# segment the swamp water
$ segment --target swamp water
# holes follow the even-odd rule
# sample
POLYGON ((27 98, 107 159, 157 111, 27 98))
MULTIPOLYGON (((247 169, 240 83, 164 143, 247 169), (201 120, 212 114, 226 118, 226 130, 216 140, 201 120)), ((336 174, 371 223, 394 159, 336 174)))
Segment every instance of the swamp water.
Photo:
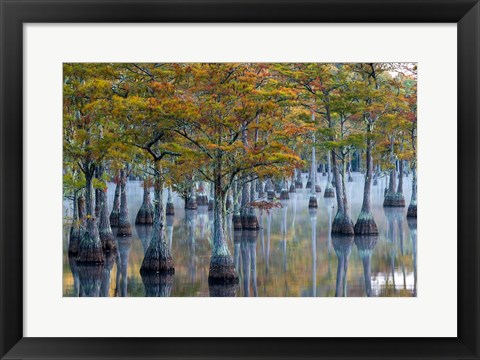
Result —
MULTIPOLYGON (((372 186, 371 199, 372 209, 380 234, 375 237, 351 237, 330 235, 330 225, 336 213, 336 199, 323 197, 327 177, 319 173, 317 179, 323 192, 317 194, 319 209, 312 211, 307 208, 311 189, 297 189, 295 193, 290 193, 290 199, 281 201, 283 208, 273 209, 270 214, 257 212, 261 229, 257 231, 234 231, 229 216, 227 230, 228 244, 240 277, 239 284, 225 293, 209 289, 208 276, 213 226, 213 212, 209 212, 207 206, 199 206, 199 210, 184 210, 184 200, 174 195, 175 216, 167 218, 166 230, 167 238, 175 263, 175 275, 166 279, 141 279, 140 267, 150 239, 151 226, 135 224, 136 214, 142 203, 143 189, 141 181, 128 181, 127 186, 129 216, 132 227, 132 237, 117 237, 118 251, 108 259, 104 266, 90 267, 80 267, 68 255, 69 224, 65 221, 63 241, 63 296, 107 296, 132 297, 155 296, 190 297, 222 295, 238 296, 281 297, 316 296, 324 297, 337 296, 416 296, 417 291, 416 254, 416 220, 407 220, 406 213, 411 194, 411 177, 404 177, 404 194, 407 208, 383 208, 383 196, 387 181, 386 177, 381 178, 376 186, 372 186)), ((353 182, 347 183, 347 192, 350 203, 352 219, 356 220, 361 208, 364 176, 359 173, 353 173, 353 182)), ((110 182, 107 193, 110 211, 112 206, 115 185, 110 182)), ((70 203, 64 202, 64 216, 71 215, 70 203)), ((302 174, 304 186, 306 182, 306 174, 302 174)))

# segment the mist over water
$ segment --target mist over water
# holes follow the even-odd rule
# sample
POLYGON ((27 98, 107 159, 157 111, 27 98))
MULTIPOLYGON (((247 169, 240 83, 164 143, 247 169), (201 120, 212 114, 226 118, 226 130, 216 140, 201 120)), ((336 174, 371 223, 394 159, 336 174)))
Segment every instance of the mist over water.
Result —
MULTIPOLYGON (((151 225, 135 225, 135 218, 143 198, 143 181, 128 181, 127 194, 130 221, 132 225, 132 236, 117 238, 118 252, 112 255, 100 269, 77 266, 74 259, 68 257, 68 245, 69 223, 65 222, 63 244, 63 296, 160 296, 185 297, 222 295, 235 296, 284 297, 313 296, 416 296, 416 220, 407 222, 406 214, 411 194, 411 177, 403 177, 406 208, 383 208, 383 197, 388 177, 379 178, 378 185, 372 186, 371 197, 372 210, 380 234, 375 237, 361 237, 330 235, 330 225, 337 211, 336 198, 323 198, 327 177, 319 173, 317 179, 323 192, 317 193, 318 210, 308 210, 310 189, 296 189, 296 193, 290 193, 290 199, 281 201, 283 207, 274 209, 269 213, 257 211, 260 227, 259 231, 233 231, 230 215, 227 222, 228 245, 240 278, 239 284, 229 289, 209 289, 208 278, 213 227, 213 212, 209 212, 207 206, 199 206, 198 210, 184 210, 184 201, 174 193, 175 217, 167 217, 166 235, 175 263, 175 276, 142 278, 140 274, 140 267, 150 240, 151 225)), ((352 172, 353 182, 346 183, 353 222, 357 219, 362 204, 364 175, 352 172)), ((107 195, 110 211, 112 206, 115 185, 109 182, 107 195)), ((64 215, 71 215, 70 203, 64 201, 64 215)), ((306 174, 303 174, 303 184, 306 185, 306 174)))

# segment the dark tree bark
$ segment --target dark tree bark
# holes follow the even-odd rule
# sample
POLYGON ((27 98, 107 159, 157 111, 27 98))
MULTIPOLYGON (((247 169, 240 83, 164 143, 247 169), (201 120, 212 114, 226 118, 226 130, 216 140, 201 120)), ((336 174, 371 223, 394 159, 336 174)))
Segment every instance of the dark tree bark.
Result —
MULTIPOLYGON (((332 150, 331 152, 332 160, 332 167, 335 184, 337 203, 338 207, 337 212, 332 224, 332 233, 350 235, 354 234, 354 227, 351 218, 345 188, 344 181, 345 173, 344 160, 342 160, 342 174, 339 173, 336 151, 332 150)), ((330 108, 329 104, 325 106, 329 128, 333 129, 333 123, 331 119, 330 108)), ((333 141, 335 140, 332 135, 329 140, 333 141)), ((343 127, 340 131, 343 132, 343 127)))
MULTIPOLYGON (((248 204, 247 203, 246 218, 246 225, 243 229, 250 230, 257 230, 259 227, 259 225, 256 213, 254 207, 248 204)), ((253 180, 250 185, 249 199, 250 203, 254 202, 256 200, 255 193, 255 180, 253 180)))
POLYGON ((195 184, 193 184, 190 190, 190 192, 189 196, 186 201, 185 208, 185 209, 190 210, 194 210, 198 209, 198 206, 196 194, 196 188, 195 184))
POLYGON ((240 194, 238 188, 238 183, 236 179, 233 184, 233 195, 234 207, 234 211, 232 219, 233 225, 234 230, 241 230, 242 228, 242 222, 240 206, 239 200, 240 194))
POLYGON ((332 177, 331 166, 331 152, 329 151, 328 150, 327 157, 328 166, 327 171, 327 184, 324 193, 324 197, 327 198, 331 198, 335 197, 335 191, 332 185, 331 181, 332 177))
POLYGON ((222 164, 221 154, 219 151, 216 156, 214 167, 214 204, 213 219, 214 223, 213 230, 213 245, 208 279, 209 285, 228 284, 237 284, 239 280, 236 270, 234 266, 233 259, 227 246, 224 226, 225 210, 225 191, 222 187, 222 164))
POLYGON ((153 219, 154 215, 153 206, 151 202, 150 196, 150 192, 149 181, 146 179, 144 179, 143 186, 143 201, 141 206, 136 216, 135 224, 153 224, 153 219))
POLYGON ((116 188, 115 186, 114 199, 112 209, 110 216, 110 223, 111 227, 118 227, 118 224, 120 212, 120 192, 121 182, 119 178, 117 180, 116 188))
POLYGON ((119 219, 118 223, 117 236, 131 236, 132 232, 131 231, 131 225, 128 218, 129 215, 128 210, 127 198, 126 189, 126 183, 127 179, 125 170, 121 170, 121 179, 120 212, 119 219))
POLYGON ((374 235, 378 234, 378 229, 371 210, 370 201, 371 184, 373 172, 373 163, 371 151, 372 151, 372 143, 370 137, 368 136, 371 132, 371 124, 367 125, 366 156, 366 172, 364 182, 364 190, 362 208, 354 228, 355 234, 364 235, 374 235))
POLYGON ((174 262, 167 243, 165 239, 165 224, 163 204, 163 185, 159 163, 157 160, 155 166, 156 171, 154 181, 154 195, 155 199, 154 204, 154 222, 152 232, 152 238, 142 263, 140 270, 142 274, 152 273, 171 274, 175 273, 174 262))
POLYGON ((385 195, 383 206, 386 207, 405 207, 405 201, 403 195, 403 193, 399 193, 398 190, 399 189, 403 191, 403 176, 400 172, 403 171, 403 165, 399 166, 401 167, 399 176, 399 186, 396 190, 396 176, 397 178, 396 169, 396 164, 394 152, 394 139, 395 138, 391 137, 390 142, 390 155, 392 168, 390 172, 390 177, 389 186, 387 191, 385 195))
POLYGON ((337 234, 341 234, 350 235, 354 234, 354 228, 352 220, 351 220, 347 197, 346 196, 346 191, 344 179, 344 168, 342 165, 342 174, 339 173, 337 161, 335 152, 332 150, 332 166, 334 175, 336 191, 337 195, 337 202, 338 208, 332 224, 332 233, 337 234))
MULTIPOLYGON (((313 140, 311 160, 311 167, 310 172, 311 176, 310 181, 311 182, 310 187, 311 190, 310 195, 308 207, 311 208, 317 208, 318 206, 316 194, 316 175, 317 171, 316 166, 316 156, 315 141, 316 141, 315 137, 315 133, 312 134, 313 140)), ((314 113, 312 110, 312 119, 313 123, 315 120, 314 113)), ((308 187, 308 182, 307 184, 307 189, 308 187)))
POLYGON ((348 182, 353 182, 353 178, 351 174, 351 167, 352 169, 351 162, 352 162, 351 159, 351 152, 349 152, 348 157, 347 172, 348 170, 348 182))
POLYGON ((84 214, 80 218, 79 215, 80 200, 81 198, 84 205, 84 201, 83 197, 78 197, 75 191, 72 199, 73 205, 73 215, 69 238, 69 243, 68 252, 69 256, 76 255, 78 252, 78 246, 80 241, 83 236, 84 228, 83 224, 84 220, 84 214))
MULTIPOLYGON (((227 213, 231 214, 233 207, 233 198, 232 193, 230 188, 227 193, 226 206, 227 213)), ((211 198, 209 201, 209 211, 213 211, 213 186, 211 186, 211 198), (211 204, 211 209, 210 207, 211 204)))
POLYGON ((248 226, 247 221, 248 213, 248 204, 250 200, 250 185, 251 185, 247 178, 243 185, 242 189, 241 208, 241 214, 242 228, 247 230, 248 226))
POLYGON ((104 260, 103 252, 98 230, 97 220, 94 215, 93 200, 93 183, 94 167, 91 162, 87 162, 84 167, 86 171, 84 171, 86 183, 85 191, 86 209, 86 230, 83 237, 79 243, 77 259, 77 263, 102 264, 104 260))
POLYGON ((113 252, 117 249, 117 245, 111 228, 110 223, 108 211, 107 194, 107 189, 99 193, 101 206, 100 213, 99 230, 99 234, 102 245, 103 250, 109 252, 113 252))
MULTIPOLYGON (((214 185, 210 184, 210 199, 208 201, 208 211, 213 211, 214 204, 213 197, 216 195, 213 192, 213 186, 214 185)), ((227 211, 228 209, 228 195, 227 197, 227 211)))

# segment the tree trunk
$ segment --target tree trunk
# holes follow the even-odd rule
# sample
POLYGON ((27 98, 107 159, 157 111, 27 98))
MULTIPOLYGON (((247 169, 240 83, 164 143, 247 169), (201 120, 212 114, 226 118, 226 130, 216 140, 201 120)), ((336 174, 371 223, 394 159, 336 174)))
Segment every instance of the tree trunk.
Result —
POLYGON ((113 205, 112 210, 110 216, 110 223, 111 227, 117 227, 118 225, 120 210, 120 193, 121 181, 118 177, 117 182, 115 189, 113 205))
POLYGON ((407 217, 416 218, 417 216, 417 177, 416 168, 412 166, 412 192, 410 204, 408 208, 407 215, 407 217))
MULTIPOLYGON (((317 173, 316 164, 316 159, 315 138, 315 133, 313 133, 312 157, 311 162, 311 188, 309 202, 308 207, 311 208, 317 208, 318 206, 316 194, 316 171, 317 173)), ((312 110, 312 121, 315 121, 314 113, 312 110)))
POLYGON ((234 207, 234 211, 232 219, 233 225, 234 230, 241 230, 242 228, 242 223, 240 207, 239 198, 240 195, 238 187, 238 182, 236 179, 233 184, 233 195, 234 207))
POLYGON ((289 197, 288 185, 286 179, 284 178, 282 182, 282 186, 280 194, 280 200, 287 200, 291 197, 289 197))
POLYGON ((250 183, 248 180, 248 176, 242 188, 241 212, 242 229, 247 229, 248 227, 247 223, 248 209, 248 205, 250 198, 250 183))
POLYGON ((367 128, 366 155, 366 172, 364 182, 364 190, 362 208, 354 228, 355 234, 374 235, 378 234, 378 229, 371 210, 370 201, 371 184, 373 173, 372 149, 372 145, 371 140, 368 135, 371 133, 371 128, 370 123, 367 128))
POLYGON ((233 259, 227 246, 224 225, 225 209, 224 205, 225 201, 225 192, 222 188, 221 167, 221 155, 217 155, 214 171, 214 208, 213 245, 208 280, 210 287, 219 284, 237 284, 239 280, 237 273, 235 269, 233 259))
POLYGON ((347 164, 348 168, 347 167, 348 174, 348 182, 353 182, 353 178, 351 174, 351 153, 349 150, 348 159, 348 166, 347 164))
POLYGON ((144 179, 143 184, 143 201, 141 206, 136 216, 135 224, 153 224, 153 220, 154 214, 153 208, 150 197, 150 190, 149 183, 148 179, 144 179))
POLYGON ((332 176, 331 169, 331 153, 329 150, 327 153, 327 160, 328 164, 327 173, 327 184, 325 189, 324 196, 326 198, 331 198, 335 197, 335 192, 333 187, 331 183, 332 176))
POLYGON ((119 219, 118 223, 117 236, 131 236, 132 232, 131 231, 131 225, 128 218, 128 207, 127 203, 126 184, 127 179, 125 170, 121 170, 121 181, 120 212, 119 219))
POLYGON ((155 164, 154 195, 155 199, 154 204, 154 220, 152 232, 152 238, 142 263, 140 271, 143 274, 153 273, 168 274, 174 274, 175 270, 174 266, 174 262, 165 238, 165 224, 163 204, 163 184, 161 176, 160 164, 156 160, 155 164))
POLYGON ((79 217, 79 206, 78 202, 80 199, 80 197, 77 197, 77 191, 75 191, 73 195, 73 217, 71 226, 70 231, 68 252, 69 256, 78 254, 78 246, 83 234, 81 223, 84 219, 79 217))
POLYGON ((403 195, 403 180, 404 164, 403 160, 399 160, 399 168, 398 181, 397 194, 400 194, 402 197, 403 195))
POLYGON ((109 216, 108 212, 107 193, 107 189, 99 193, 100 197, 100 212, 99 233, 100 239, 102 243, 102 247, 104 251, 111 252, 116 251, 117 247, 113 233, 110 224, 109 216))
POLYGON ((303 188, 302 173, 300 169, 297 169, 295 170, 297 175, 296 174, 295 186, 297 189, 301 189, 303 188))
MULTIPOLYGON (((95 203, 94 214, 97 219, 100 217, 101 206, 102 196, 102 189, 95 189, 95 203)), ((103 167, 101 166, 97 166, 95 172, 95 178, 100 181, 102 181, 101 180, 103 176, 103 167)))
POLYGON ((168 190, 167 200, 166 207, 166 215, 171 216, 175 215, 175 211, 173 201, 171 185, 170 187, 169 185, 168 190))
POLYGON ((402 194, 398 194, 396 190, 396 164, 394 150, 394 139, 395 138, 391 137, 390 142, 390 161, 392 168, 390 171, 389 185, 385 195, 383 206, 386 207, 405 207, 405 201, 402 194))
POLYGON ((87 170, 85 174, 86 186, 85 192, 86 200, 86 230, 82 239, 79 244, 77 260, 77 263, 88 263, 99 264, 104 262, 102 247, 98 231, 97 221, 93 213, 93 171, 91 171, 91 166, 86 166, 87 170))
MULTIPOLYGON (((247 204, 246 217, 246 227, 244 227, 244 229, 249 230, 257 230, 259 227, 259 225, 255 210, 256 209, 252 206, 247 204)), ((250 190, 249 197, 250 203, 254 202, 255 200, 255 181, 252 181, 250 185, 250 190)))
POLYGON ((188 198, 186 201, 186 203, 185 208, 188 210, 194 210, 198 209, 198 206, 196 194, 196 187, 195 182, 190 189, 190 193, 188 198))
POLYGON ((350 217, 348 202, 346 195, 344 181, 344 171, 343 160, 342 163, 342 174, 339 173, 338 166, 336 159, 336 155, 334 151, 332 151, 332 166, 334 175, 336 191, 337 195, 337 204, 338 206, 337 213, 332 224, 332 233, 343 234, 349 235, 354 234, 354 228, 353 223, 350 217))
POLYGON ((273 184, 271 178, 268 178, 266 184, 267 196, 267 200, 273 200, 275 197, 275 192, 273 188, 273 184))

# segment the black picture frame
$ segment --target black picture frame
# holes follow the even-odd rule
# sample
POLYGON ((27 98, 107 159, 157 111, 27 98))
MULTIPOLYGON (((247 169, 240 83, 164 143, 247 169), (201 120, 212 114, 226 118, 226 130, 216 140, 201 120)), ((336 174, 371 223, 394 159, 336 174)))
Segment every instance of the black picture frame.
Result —
POLYGON ((237 358, 261 359, 292 358, 360 358, 479 359, 479 290, 479 193, 480 181, 479 150, 480 22, 480 5, 477 0, 335 0, 261 0, 257 1, 221 0, 134 0, 115 1, 73 0, 69 1, 43 0, 0 0, 1 27, 0 170, 0 357, 4 359, 97 359, 130 358, 140 359, 167 358, 178 359, 237 358), (323 338, 268 338, 268 332, 264 338, 23 338, 23 140, 23 23, 114 23, 163 22, 309 22, 452 23, 458 24, 458 302, 458 338, 361 338, 323 338))

